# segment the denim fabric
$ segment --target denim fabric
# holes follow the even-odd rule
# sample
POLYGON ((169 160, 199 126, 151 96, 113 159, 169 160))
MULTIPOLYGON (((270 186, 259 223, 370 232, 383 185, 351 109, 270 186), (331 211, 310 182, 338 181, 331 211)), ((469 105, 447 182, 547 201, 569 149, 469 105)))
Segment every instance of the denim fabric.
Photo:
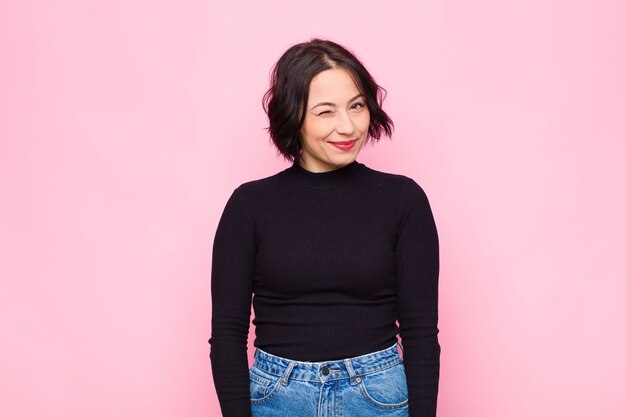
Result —
POLYGON ((255 352, 255 359, 249 371, 250 381, 251 409, 253 417, 374 417, 378 416, 401 417, 409 417, 408 392, 404 364, 397 347, 403 348, 399 341, 389 348, 356 357, 322 362, 308 362, 296 361, 276 356, 257 348, 255 352))

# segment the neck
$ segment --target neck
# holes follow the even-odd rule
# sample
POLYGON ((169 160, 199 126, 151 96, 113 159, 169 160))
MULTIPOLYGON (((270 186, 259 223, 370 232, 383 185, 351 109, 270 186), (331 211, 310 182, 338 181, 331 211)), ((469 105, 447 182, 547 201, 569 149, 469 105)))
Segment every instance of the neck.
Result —
POLYGON ((292 178, 299 184, 306 187, 322 190, 327 190, 341 187, 348 184, 362 170, 365 165, 355 160, 348 164, 330 171, 320 172, 313 172, 308 170, 301 166, 298 160, 294 160, 291 167, 288 170, 292 178))

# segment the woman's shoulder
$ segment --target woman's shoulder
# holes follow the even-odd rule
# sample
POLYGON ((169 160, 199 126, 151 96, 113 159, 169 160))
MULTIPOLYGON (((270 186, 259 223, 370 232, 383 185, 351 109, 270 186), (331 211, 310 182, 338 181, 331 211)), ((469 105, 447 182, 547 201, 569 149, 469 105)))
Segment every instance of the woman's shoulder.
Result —
POLYGON ((276 188, 280 187, 281 179, 284 174, 285 170, 283 170, 273 174, 248 180, 241 183, 234 189, 233 194, 242 199, 254 199, 257 197, 263 197, 275 193, 276 188))
POLYGON ((423 190, 420 184, 412 177, 406 174, 402 173, 376 169, 366 166, 366 169, 371 177, 387 183, 396 187, 400 190, 412 189, 415 190, 423 190))
POLYGON ((378 184, 387 188, 394 197, 401 210, 409 210, 417 206, 425 207, 430 205, 429 198, 424 188, 419 180, 409 174, 372 169, 368 167, 372 177, 378 179, 378 184))

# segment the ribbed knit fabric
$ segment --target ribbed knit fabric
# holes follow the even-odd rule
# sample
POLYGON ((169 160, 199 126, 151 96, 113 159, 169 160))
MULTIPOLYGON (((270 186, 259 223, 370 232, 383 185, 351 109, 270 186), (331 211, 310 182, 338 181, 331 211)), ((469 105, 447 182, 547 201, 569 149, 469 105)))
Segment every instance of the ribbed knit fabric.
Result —
POLYGON ((411 417, 436 417, 440 362, 440 346, 438 342, 438 298, 439 244, 437 230, 427 197, 421 186, 407 176, 376 171, 356 161, 333 171, 318 173, 308 171, 295 162, 288 168, 269 177, 244 183, 234 190, 226 204, 217 228, 213 246, 211 287, 212 295, 212 329, 209 341, 213 378, 224 417, 251 417, 247 352, 247 342, 252 304, 255 314, 256 337, 254 345, 272 354, 300 361, 325 361, 357 356, 384 349, 393 345, 400 333, 404 348, 403 354, 409 393, 409 412, 411 417))

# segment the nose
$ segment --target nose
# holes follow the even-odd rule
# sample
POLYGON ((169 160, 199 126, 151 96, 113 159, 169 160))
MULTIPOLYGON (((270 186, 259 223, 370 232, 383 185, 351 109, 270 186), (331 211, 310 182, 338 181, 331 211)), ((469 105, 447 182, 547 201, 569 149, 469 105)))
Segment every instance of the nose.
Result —
POLYGON ((355 127, 354 123, 349 113, 340 112, 338 123, 336 127, 336 131, 340 134, 345 135, 351 135, 354 133, 355 127))

